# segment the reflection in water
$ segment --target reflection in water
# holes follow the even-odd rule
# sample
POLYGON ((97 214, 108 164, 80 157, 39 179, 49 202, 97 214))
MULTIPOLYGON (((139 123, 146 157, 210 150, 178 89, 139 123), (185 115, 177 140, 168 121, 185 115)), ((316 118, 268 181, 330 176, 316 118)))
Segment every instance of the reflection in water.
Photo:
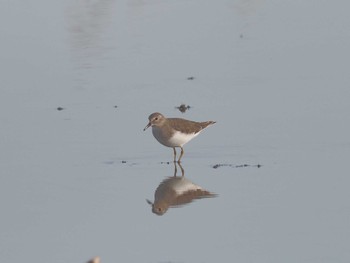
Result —
POLYGON ((217 195, 210 192, 195 184, 189 180, 184 177, 184 170, 180 163, 174 163, 174 168, 175 172, 173 177, 169 177, 162 181, 155 191, 155 198, 154 203, 148 200, 147 201, 152 207, 152 212, 158 215, 162 215, 167 211, 169 207, 178 207, 189 203, 194 200, 204 198, 214 197, 217 195), (181 177, 176 177, 177 169, 178 164, 182 173, 181 177))
POLYGON ((106 27, 108 26, 109 20, 113 13, 113 7, 115 0, 105 0, 85 1, 81 0, 79 1, 73 1, 69 7, 66 11, 66 15, 68 24, 68 29, 70 34, 70 38, 73 48, 80 49, 93 48, 98 46, 98 41, 101 37, 106 27))
POLYGON ((110 48, 106 45, 109 41, 106 41, 106 30, 111 22, 110 20, 113 16, 113 7, 116 1, 114 0, 76 0, 70 2, 66 9, 65 13, 67 22, 67 26, 72 54, 74 60, 79 74, 78 79, 81 83, 80 84, 84 86, 85 79, 89 74, 90 69, 98 67, 98 64, 103 58, 108 57, 108 52, 110 48))
POLYGON ((234 2, 234 8, 238 14, 243 15, 241 16, 246 16, 254 14, 258 8, 262 5, 265 0, 240 0, 236 2, 234 2))

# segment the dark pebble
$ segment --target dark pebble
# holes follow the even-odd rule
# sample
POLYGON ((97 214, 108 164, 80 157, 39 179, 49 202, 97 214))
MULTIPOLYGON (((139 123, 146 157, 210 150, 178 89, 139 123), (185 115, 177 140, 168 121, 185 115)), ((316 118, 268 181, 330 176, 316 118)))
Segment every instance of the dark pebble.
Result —
POLYGON ((184 113, 191 108, 191 106, 183 104, 179 105, 181 106, 176 107, 174 107, 180 111, 180 112, 184 113))

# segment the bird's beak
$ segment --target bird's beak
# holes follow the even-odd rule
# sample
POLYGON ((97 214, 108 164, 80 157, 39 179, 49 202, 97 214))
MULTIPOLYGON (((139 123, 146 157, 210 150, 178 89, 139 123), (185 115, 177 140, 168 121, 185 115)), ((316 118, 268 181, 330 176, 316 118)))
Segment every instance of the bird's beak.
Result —
POLYGON ((153 204, 150 200, 146 199, 146 202, 153 207, 153 204))
POLYGON ((151 122, 149 122, 143 130, 144 131, 151 126, 151 122))

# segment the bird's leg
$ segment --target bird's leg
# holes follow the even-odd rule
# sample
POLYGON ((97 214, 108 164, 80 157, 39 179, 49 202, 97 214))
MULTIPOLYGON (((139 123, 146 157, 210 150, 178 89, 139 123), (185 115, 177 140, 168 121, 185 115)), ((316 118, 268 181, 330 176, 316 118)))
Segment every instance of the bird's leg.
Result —
POLYGON ((176 177, 177 173, 177 166, 175 160, 174 162, 174 177, 176 177))
POLYGON ((184 153, 183 147, 180 146, 181 150, 180 156, 178 160, 178 163, 180 163, 180 161, 184 153))
POLYGON ((180 168, 182 173, 182 177, 184 177, 184 170, 181 164, 179 162, 178 164, 180 168))
POLYGON ((173 147, 174 155, 174 162, 176 162, 176 151, 175 147, 173 147))

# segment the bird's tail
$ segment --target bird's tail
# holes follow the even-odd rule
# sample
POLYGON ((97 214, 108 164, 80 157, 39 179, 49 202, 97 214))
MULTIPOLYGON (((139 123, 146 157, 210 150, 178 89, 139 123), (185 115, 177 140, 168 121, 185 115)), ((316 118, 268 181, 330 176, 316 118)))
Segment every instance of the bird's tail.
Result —
POLYGON ((207 127, 216 123, 216 121, 205 121, 207 122, 202 122, 201 124, 203 129, 207 127))

